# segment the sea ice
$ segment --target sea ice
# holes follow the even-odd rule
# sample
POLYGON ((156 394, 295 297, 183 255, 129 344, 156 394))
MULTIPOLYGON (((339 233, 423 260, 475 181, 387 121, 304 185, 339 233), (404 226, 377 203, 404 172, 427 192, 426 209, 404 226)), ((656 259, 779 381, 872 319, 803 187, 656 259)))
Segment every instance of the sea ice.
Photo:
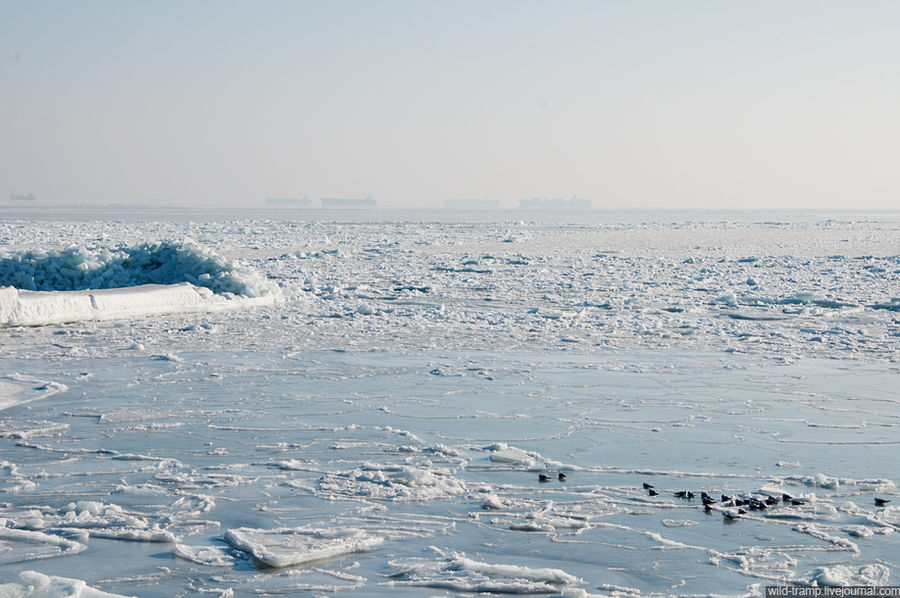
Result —
POLYGON ((463 554, 454 553, 447 557, 433 560, 421 559, 411 559, 404 561, 394 561, 389 564, 399 571, 391 575, 391 585, 400 586, 417 586, 439 588, 466 592, 516 594, 556 593, 564 590, 582 585, 584 581, 557 568, 534 568, 516 565, 496 564, 479 561, 467 557, 463 554))
POLYGON ((262 565, 268 567, 279 568, 333 559, 349 554, 367 551, 377 547, 385 540, 381 537, 370 535, 361 530, 349 528, 334 529, 286 528, 264 529, 238 528, 226 531, 224 540, 236 549, 246 552, 262 565))
POLYGON ((0 232, 6 251, 0 272, 0 308, 0 584, 24 593, 21 575, 38 563, 55 576, 83 578, 112 592, 147 595, 326 594, 415 597, 423 592, 533 592, 557 595, 756 595, 763 583, 897 583, 900 506, 896 445, 900 228, 897 214, 586 214, 573 221, 547 221, 405 220, 383 212, 373 217, 255 213, 187 220, 2 218, 0 232), (722 505, 723 493, 740 499, 776 497, 766 509, 722 505), (717 499, 706 513, 698 497, 702 490, 717 499), (198 244, 146 241, 192 237, 198 244), (674 495, 690 489, 696 500, 674 495))
POLYGON ((34 571, 24 571, 19 574, 20 582, 4 583, 0 585, 0 597, 5 598, 127 598, 125 595, 108 593, 89 586, 82 580, 48 575, 34 571))

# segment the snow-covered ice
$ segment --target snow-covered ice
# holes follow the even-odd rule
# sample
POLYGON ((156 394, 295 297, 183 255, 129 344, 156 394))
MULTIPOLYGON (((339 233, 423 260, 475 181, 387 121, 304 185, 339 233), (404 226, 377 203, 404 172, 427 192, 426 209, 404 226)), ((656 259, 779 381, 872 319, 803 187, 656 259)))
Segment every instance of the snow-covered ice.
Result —
POLYGON ((88 586, 85 581, 43 574, 35 571, 24 571, 19 574, 19 581, 0 584, 0 595, 9 598, 49 598, 53 597, 68 598, 124 598, 123 595, 104 592, 88 586))
POLYGON ((230 264, 193 242, 178 243, 160 243, 116 250, 73 248, 62 251, 38 252, 29 251, 0 258, 0 286, 0 304, 0 326, 30 326, 83 321, 133 318, 142 316, 233 309, 272 303, 281 297, 277 286, 255 275, 237 270, 230 264))
POLYGON ((900 213, 590 213, 523 221, 481 214, 272 212, 170 216, 75 213, 66 218, 32 209, 0 220, 0 448, 0 596, 346 595, 407 596, 492 592, 561 595, 755 595, 766 585, 867 585, 900 583, 900 464, 897 460, 900 355, 900 213), (704 510, 702 490, 715 500, 704 510))

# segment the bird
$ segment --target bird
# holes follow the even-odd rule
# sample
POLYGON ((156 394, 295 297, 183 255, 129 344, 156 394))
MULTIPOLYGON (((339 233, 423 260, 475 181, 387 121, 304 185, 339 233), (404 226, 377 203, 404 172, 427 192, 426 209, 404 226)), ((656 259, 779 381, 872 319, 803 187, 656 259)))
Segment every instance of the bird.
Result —
POLYGON ((652 488, 651 488, 649 489, 648 490, 648 495, 652 497, 653 496, 657 496, 658 494, 658 492, 652 488))
POLYGON ((793 497, 786 493, 783 493, 782 496, 782 501, 786 503, 789 502, 793 501, 793 497))
POLYGON ((731 498, 733 497, 722 494, 721 497, 721 501, 723 502, 727 502, 733 499, 731 498))
POLYGON ((779 504, 779 503, 778 499, 772 496, 766 496, 768 497, 764 500, 765 504, 769 506, 773 506, 779 504))
POLYGON ((800 506, 805 504, 807 500, 800 498, 792 498, 790 502, 792 506, 800 506))
POLYGON ((566 474, 562 472, 559 472, 558 475, 558 480, 561 482, 565 482, 567 478, 566 474))
POLYGON ((891 501, 889 499, 875 498, 873 503, 877 506, 881 507, 886 505, 886 504, 891 501))
POLYGON ((655 487, 651 484, 644 482, 643 484, 643 488, 646 490, 648 490, 653 488, 655 487))
POLYGON ((549 482, 549 478, 550 479, 548 475, 543 473, 540 473, 538 479, 540 483, 545 483, 549 482))
POLYGON ((687 491, 681 490, 683 491, 678 491, 674 493, 674 497, 675 496, 679 498, 686 498, 687 494, 687 491))
POLYGON ((708 513, 712 511, 711 503, 704 503, 704 511, 708 513))

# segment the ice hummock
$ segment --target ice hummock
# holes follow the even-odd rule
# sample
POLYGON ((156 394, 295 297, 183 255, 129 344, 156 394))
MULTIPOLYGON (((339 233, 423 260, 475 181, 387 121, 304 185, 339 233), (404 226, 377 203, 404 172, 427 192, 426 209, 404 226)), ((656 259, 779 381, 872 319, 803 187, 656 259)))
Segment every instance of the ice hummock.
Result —
POLYGON ((179 243, 164 242, 117 249, 72 247, 62 251, 25 252, 0 259, 0 326, 29 326, 81 321, 120 319, 174 313, 213 311, 270 303, 280 296, 280 287, 256 274, 244 271, 190 240, 179 243))
POLYGON ((174 284, 184 282, 209 289, 215 293, 226 293, 254 297, 277 293, 277 286, 257 275, 242 271, 219 255, 188 239, 181 242, 144 243, 133 247, 101 248, 70 247, 61 251, 30 251, 0 257, 0 286, 11 286, 19 289, 35 291, 67 291, 132 287, 150 284, 174 284))

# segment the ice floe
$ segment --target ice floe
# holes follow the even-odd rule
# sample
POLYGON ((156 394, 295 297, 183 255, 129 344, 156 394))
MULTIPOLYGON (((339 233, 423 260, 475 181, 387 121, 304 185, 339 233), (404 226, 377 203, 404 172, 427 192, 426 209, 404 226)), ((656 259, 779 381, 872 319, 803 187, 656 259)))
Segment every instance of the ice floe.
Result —
POLYGON ((259 297, 248 297, 233 295, 218 295, 207 289, 187 282, 168 285, 145 285, 123 288, 83 291, 24 291, 10 287, 0 288, 0 327, 33 326, 84 321, 96 321, 122 319, 156 315, 218 311, 270 304, 277 300, 277 295, 267 295, 259 297))
POLYGON ((890 569, 884 565, 878 564, 869 564, 857 567, 838 565, 831 567, 820 567, 811 572, 809 581, 814 585, 825 587, 863 586, 874 587, 887 585, 890 578, 890 569))
POLYGON ((455 496, 465 493, 467 489, 466 484, 455 476, 452 470, 416 465, 382 465, 369 463, 352 471, 328 474, 319 479, 317 489, 318 495, 326 497, 365 498, 385 500, 408 501, 430 500, 455 496))
POLYGON ((233 547, 250 555, 264 567, 280 568, 334 559, 350 554, 372 550, 385 540, 381 537, 371 535, 362 530, 350 528, 332 529, 297 528, 280 528, 270 529, 239 528, 228 530, 223 539, 233 547))
POLYGON ((390 585, 430 587, 464 592, 518 594, 555 593, 571 588, 576 588, 583 584, 582 580, 560 569, 552 568, 532 568, 526 566, 490 563, 472 559, 460 553, 453 553, 448 556, 431 560, 427 559, 412 559, 390 562, 391 567, 399 570, 391 575, 390 585))
POLYGON ((131 318, 153 315, 214 311, 269 304, 280 299, 281 293, 277 285, 254 274, 243 271, 193 242, 146 244, 131 248, 90 250, 83 248, 71 248, 61 252, 29 252, 0 259, 0 326, 32 326, 71 322, 131 318))
POLYGON ((0 595, 4 598, 128 598, 123 595, 105 592, 89 586, 85 581, 81 580, 49 575, 34 571, 22 571, 19 575, 19 582, 0 583, 0 595))
POLYGON ((7 562, 23 562, 40 559, 74 554, 82 551, 87 548, 84 543, 46 532, 23 529, 15 529, 8 526, 10 521, 4 518, 0 520, 0 549, 0 563, 7 562))
MULTIPOLYGON (((40 400, 61 392, 68 390, 67 386, 58 382, 47 381, 16 373, 0 376, 0 411, 13 406, 40 400)), ((27 431, 22 431, 27 436, 27 431)), ((7 422, 4 426, 10 426, 7 422)))
POLYGON ((180 558, 194 562, 202 565, 220 567, 230 567, 234 565, 235 560, 231 550, 224 546, 211 545, 205 546, 197 546, 181 544, 175 544, 172 549, 172 554, 180 558))

